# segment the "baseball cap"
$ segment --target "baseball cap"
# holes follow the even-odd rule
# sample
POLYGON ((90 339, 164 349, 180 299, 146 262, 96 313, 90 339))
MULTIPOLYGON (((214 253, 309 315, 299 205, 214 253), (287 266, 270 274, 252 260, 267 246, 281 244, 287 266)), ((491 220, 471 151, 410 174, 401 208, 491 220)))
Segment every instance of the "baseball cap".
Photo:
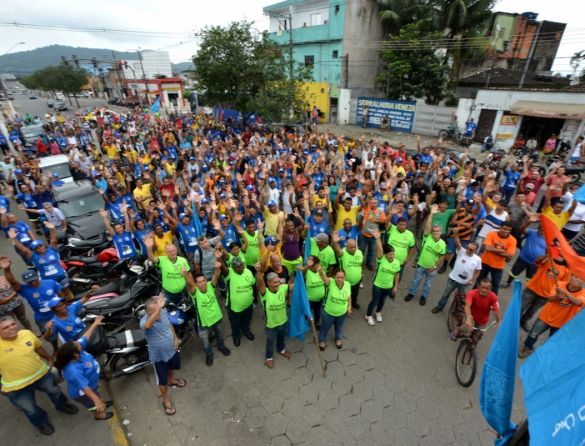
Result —
POLYGON ((469 199, 464 203, 472 205, 475 203, 473 199, 469 199))
POLYGON ((532 190, 534 189, 534 185, 533 183, 530 183, 526 184, 525 188, 528 190, 532 190))
POLYGON ((254 189, 255 188, 251 185, 247 185, 246 187, 246 191, 247 190, 249 191, 254 189))
POLYGON ((323 216, 323 211, 321 210, 317 210, 316 212, 315 210, 315 215, 323 216))
POLYGON ((182 218, 187 217, 187 214, 185 213, 180 213, 179 215, 179 219, 184 219, 182 218))
POLYGON ((265 244, 277 245, 278 241, 275 237, 271 236, 267 236, 265 239, 265 244))
POLYGON ((234 267, 238 267, 243 266, 243 262, 240 257, 235 257, 232 259, 231 266, 234 267))
POLYGON ((37 271, 33 270, 27 270, 22 273, 22 279, 25 283, 29 283, 33 281, 38 280, 39 276, 37 271))
POLYGON ((40 240, 35 240, 30 243, 29 247, 33 250, 40 246, 44 245, 44 242, 40 240))
POLYGON ((24 172, 20 169, 17 169, 13 172, 17 175, 21 174, 24 172))
POLYGON ((223 214, 221 216, 220 214, 219 220, 223 220, 227 219, 227 216, 223 214))
POLYGON ((269 200, 267 203, 268 206, 276 206, 277 204, 275 200, 269 200))
POLYGON ((209 201, 205 198, 201 198, 200 203, 203 204, 207 204, 209 201))
POLYGON ((60 297, 53 297, 53 298, 49 300, 48 305, 51 310, 64 300, 60 297))
POLYGON ((397 163, 402 163, 402 161, 403 161, 401 157, 397 157, 396 160, 397 163))

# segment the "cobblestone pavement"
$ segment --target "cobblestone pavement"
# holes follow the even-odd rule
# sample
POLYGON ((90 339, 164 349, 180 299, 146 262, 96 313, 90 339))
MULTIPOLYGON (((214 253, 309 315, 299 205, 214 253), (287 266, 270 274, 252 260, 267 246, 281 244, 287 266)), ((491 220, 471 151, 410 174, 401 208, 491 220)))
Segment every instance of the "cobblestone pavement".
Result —
MULTIPOLYGON (((485 446, 493 444, 494 434, 483 420, 478 405, 479 370, 475 383, 467 390, 459 386, 454 375, 454 358, 457 344, 447 339, 446 313, 434 315, 429 312, 442 290, 447 275, 437 277, 430 300, 423 308, 416 299, 405 303, 403 299, 413 269, 409 267, 396 302, 389 301, 384 310, 384 321, 371 328, 362 318, 371 293, 367 285, 360 293, 361 309, 356 311, 346 323, 344 348, 337 351, 331 338, 323 356, 327 369, 326 376, 322 377, 316 348, 307 335, 305 343, 289 338, 286 346, 294 353, 289 361, 277 355, 275 369, 270 370, 263 365, 264 335, 260 309, 255 310, 253 329, 257 339, 251 342, 244 338, 240 348, 233 348, 230 337, 226 340, 233 353, 228 359, 216 351, 214 366, 206 367, 199 340, 192 337, 182 349, 183 368, 178 376, 187 378, 187 388, 171 390, 178 414, 169 418, 164 415, 151 369, 111 383, 123 416, 130 422, 127 426, 131 442, 137 445, 179 444, 240 445, 398 445, 485 446)), ((518 383, 513 418, 518 422, 524 414, 520 386, 518 383)), ((486 334, 479 347, 481 361, 485 357, 494 332, 486 334)), ((505 289, 502 300, 505 306, 511 293, 505 289)), ((366 282, 371 284, 371 273, 366 272, 366 282)))

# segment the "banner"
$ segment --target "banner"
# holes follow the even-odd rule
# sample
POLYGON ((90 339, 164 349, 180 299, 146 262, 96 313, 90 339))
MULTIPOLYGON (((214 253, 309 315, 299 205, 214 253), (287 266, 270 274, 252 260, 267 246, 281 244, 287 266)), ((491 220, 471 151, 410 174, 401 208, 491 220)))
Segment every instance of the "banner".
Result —
POLYGON ((544 237, 546 242, 548 255, 553 258, 563 257, 566 262, 568 267, 573 274, 583 280, 585 280, 585 261, 575 251, 558 228, 554 222, 544 215, 541 215, 540 220, 544 237))
POLYGON ((367 127, 380 128, 384 116, 388 116, 388 130, 404 132, 411 132, 413 126, 416 108, 416 101, 400 101, 377 98, 367 98, 359 97, 357 104, 357 120, 356 125, 362 126, 362 117, 366 106, 368 108, 367 119, 367 127))

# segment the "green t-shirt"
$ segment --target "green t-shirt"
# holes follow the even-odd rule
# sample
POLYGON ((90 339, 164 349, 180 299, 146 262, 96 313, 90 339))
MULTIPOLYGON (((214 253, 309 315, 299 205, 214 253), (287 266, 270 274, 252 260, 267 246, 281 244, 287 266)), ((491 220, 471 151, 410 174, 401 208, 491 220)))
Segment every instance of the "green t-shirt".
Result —
POLYGON ((324 271, 327 272, 330 266, 335 265, 337 261, 335 253, 332 247, 328 245, 328 246, 321 250, 319 248, 315 240, 311 237, 311 255, 318 257, 321 265, 324 271))
POLYGON ((442 232, 444 234, 446 234, 448 230, 448 225, 449 221, 455 212, 455 209, 448 209, 443 212, 437 213, 433 215, 432 226, 437 226, 435 225, 441 226, 442 232))
POLYGON ((431 234, 429 234, 425 236, 424 235, 422 247, 418 261, 418 265, 424 268, 434 268, 437 264, 439 258, 446 253, 446 243, 441 238, 437 241, 434 240, 431 234))
POLYGON ((394 287, 395 279, 396 274, 400 272, 401 267, 400 263, 396 257, 391 261, 387 260, 386 254, 380 258, 377 259, 377 268, 373 284, 377 287, 383 289, 390 289, 394 287))
POLYGON ((255 231, 254 235, 251 235, 246 231, 243 233, 247 240, 247 248, 245 253, 244 253, 246 265, 251 266, 255 266, 258 261, 260 252, 259 249, 258 231, 255 231))
POLYGON ((265 293, 261 298, 266 315, 266 324, 267 328, 273 328, 281 326, 287 322, 287 303, 288 285, 284 284, 280 284, 276 292, 272 292, 267 286, 265 292, 265 293))
POLYGON ((389 232, 388 239, 388 244, 394 248, 395 252, 395 258, 400 262, 401 266, 405 261, 408 255, 409 249, 415 246, 415 240, 414 235, 411 231, 407 229, 403 232, 399 232, 396 226, 392 225, 389 232))
POLYGON ((308 297, 310 301, 321 301, 325 295, 325 286, 320 274, 318 272, 314 272, 307 268, 305 276, 305 280, 307 292, 308 297))
POLYGON ((344 315, 347 313, 351 299, 351 285, 346 280, 340 290, 334 279, 330 279, 328 287, 328 295, 325 303, 324 310, 330 315, 334 317, 339 317, 344 315))
POLYGON ((357 249, 353 255, 348 252, 346 248, 344 248, 341 255, 340 260, 342 269, 346 272, 346 279, 352 286, 358 284, 361 280, 363 271, 362 267, 364 258, 361 250, 357 249))
POLYGON ((255 283, 255 277, 249 269, 245 268, 242 274, 238 274, 230 267, 228 273, 225 277, 228 282, 228 306, 233 311, 237 313, 244 311, 253 303, 253 286, 255 283))
POLYGON ((179 293, 185 289, 186 283, 181 271, 184 268, 189 271, 190 267, 188 261, 184 258, 178 255, 174 263, 169 260, 167 256, 159 256, 158 266, 161 271, 162 285, 163 289, 171 293, 179 293))
POLYGON ((200 327, 210 327, 212 326, 222 319, 222 312, 216 296, 214 286, 208 282, 206 292, 203 292, 196 288, 195 293, 189 293, 197 309, 197 313, 200 327))

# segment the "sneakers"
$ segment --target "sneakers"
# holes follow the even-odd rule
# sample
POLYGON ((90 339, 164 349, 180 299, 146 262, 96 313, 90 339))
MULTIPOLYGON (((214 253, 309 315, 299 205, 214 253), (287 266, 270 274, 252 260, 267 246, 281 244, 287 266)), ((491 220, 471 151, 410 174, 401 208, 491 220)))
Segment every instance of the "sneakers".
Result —
POLYGON ((287 359, 290 359, 292 355, 293 354, 289 351, 285 349, 285 350, 279 352, 279 354, 287 359))
POLYGON ((245 333, 244 332, 244 336, 247 338, 251 341, 253 341, 255 338, 254 334, 250 331, 245 333))
POLYGON ((231 351, 224 345, 220 346, 218 346, 218 350, 225 356, 229 356, 231 353, 231 351))
POLYGON ((438 313, 442 311, 442 308, 435 306, 437 307, 435 307, 430 311, 434 314, 438 313))
POLYGON ((367 316, 366 314, 365 319, 370 326, 374 326, 375 324, 374 318, 371 316, 367 316))
POLYGON ((422 306, 426 305, 426 298, 421 297, 419 301, 419 304, 422 306))
POLYGON ((405 296, 404 300, 407 302, 413 299, 414 297, 414 295, 409 293, 405 296))
POLYGON ((51 423, 47 422, 46 424, 38 428, 39 431, 44 435, 51 435, 53 434, 55 430, 51 423))
POLYGON ((213 364, 213 354, 210 352, 206 354, 206 365, 208 366, 212 366, 213 364))
POLYGON ((269 369, 273 369, 275 365, 273 359, 267 359, 265 360, 265 364, 269 369))
POLYGON ((361 307, 359 303, 355 302, 353 303, 352 304, 352 308, 357 309, 359 309, 361 307))
POLYGON ((384 320, 383 319, 381 312, 377 312, 375 313, 376 317, 376 321, 379 323, 380 323, 384 320))
POLYGON ((519 353, 518 354, 518 358, 523 359, 530 355, 533 351, 533 349, 523 345, 519 353))

